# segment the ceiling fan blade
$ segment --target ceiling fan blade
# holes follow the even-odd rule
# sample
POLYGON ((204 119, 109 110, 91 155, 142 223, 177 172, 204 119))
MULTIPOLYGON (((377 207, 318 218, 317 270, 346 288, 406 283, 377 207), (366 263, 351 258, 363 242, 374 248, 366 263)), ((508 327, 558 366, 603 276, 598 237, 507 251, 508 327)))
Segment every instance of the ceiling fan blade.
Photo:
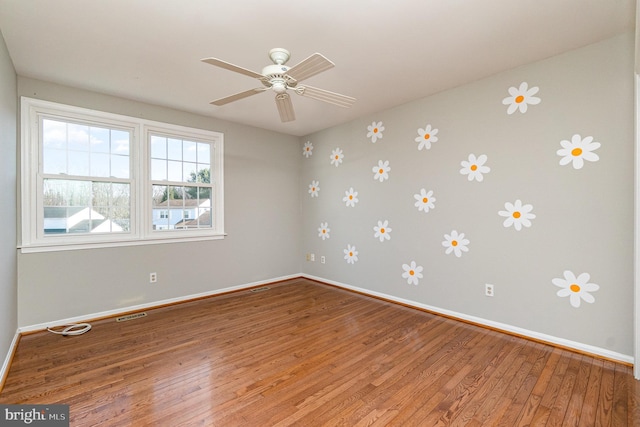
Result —
POLYGON ((201 60, 201 61, 212 65, 232 71, 251 77, 258 78, 262 78, 265 77, 261 74, 239 66, 221 60, 216 58, 205 58, 201 60))
POLYGON ((282 122, 287 122, 295 120, 295 113, 293 109, 293 106, 290 95, 286 93, 281 94, 277 94, 275 98, 276 103, 280 116, 282 122))
POLYGON ((350 108, 356 100, 355 98, 321 89, 305 85, 306 86, 298 86, 295 90, 297 94, 307 97, 336 105, 341 107, 350 108))
POLYGON ((222 98, 210 102, 209 103, 217 106, 221 106, 241 99, 263 92, 269 89, 265 87, 252 89, 238 93, 222 98))
POLYGON ((311 77, 319 73, 329 69, 335 66, 335 64, 319 53, 315 53, 288 70, 286 74, 298 82, 311 77))

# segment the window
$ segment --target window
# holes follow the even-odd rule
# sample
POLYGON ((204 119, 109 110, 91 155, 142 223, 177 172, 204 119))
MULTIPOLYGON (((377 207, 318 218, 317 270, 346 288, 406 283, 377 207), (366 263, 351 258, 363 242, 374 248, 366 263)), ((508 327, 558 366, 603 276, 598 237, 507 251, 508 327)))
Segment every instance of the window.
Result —
POLYGON ((22 97, 22 251, 34 251, 210 239, 223 237, 223 136, 219 133, 154 122, 22 97))

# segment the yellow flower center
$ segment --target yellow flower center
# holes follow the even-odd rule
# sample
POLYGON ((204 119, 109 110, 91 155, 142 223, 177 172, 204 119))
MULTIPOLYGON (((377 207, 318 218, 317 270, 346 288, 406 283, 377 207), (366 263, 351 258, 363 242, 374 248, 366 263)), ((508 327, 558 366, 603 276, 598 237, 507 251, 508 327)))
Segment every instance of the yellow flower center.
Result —
POLYGON ((580 286, 574 283, 575 284, 571 284, 569 288, 570 288, 571 291, 577 293, 578 291, 579 293, 581 289, 580 286))
POLYGON ((424 204, 425 202, 425 204, 429 202, 427 201, 430 200, 426 197, 425 196, 422 200, 424 204))
POLYGON ((583 150, 580 148, 574 148, 571 152, 572 155, 575 156, 580 156, 582 154, 583 150))
POLYGON ((430 138, 430 134, 428 133, 427 132, 424 136, 424 139, 427 140, 430 138))
POLYGON ((524 100, 524 96, 522 95, 520 95, 515 98, 515 102, 518 103, 518 104, 523 102, 524 100))
POLYGON ((339 159, 339 155, 335 155, 335 159, 338 160, 339 159))
POLYGON ((478 167, 478 166, 474 164, 470 166, 471 171, 476 171, 478 167))
POLYGON ((376 134, 374 133, 378 133, 378 128, 377 127, 373 129, 373 133, 376 134))
POLYGON ((451 245, 454 247, 458 245, 458 242, 456 240, 452 240, 451 245))
POLYGON ((349 252, 349 256, 352 257, 353 256, 353 252, 349 252))
POLYGON ((352 200, 353 199, 353 195, 349 195, 349 200, 352 200))
POLYGON ((384 228, 380 228, 380 233, 384 234, 385 233, 385 229, 384 228))
POLYGON ((414 271, 415 270, 410 270, 409 273, 409 275, 413 276, 415 274, 414 271))
POLYGON ((379 174, 383 174, 384 172, 385 171, 381 168, 380 170, 379 168, 379 174))
POLYGON ((327 232, 326 231, 324 228, 322 231, 323 234, 327 232))
POLYGON ((312 187, 312 192, 315 192, 316 191, 315 187, 312 187))
POLYGON ((512 216, 517 219, 521 217, 521 213, 517 211, 516 211, 514 212, 513 212, 512 216))

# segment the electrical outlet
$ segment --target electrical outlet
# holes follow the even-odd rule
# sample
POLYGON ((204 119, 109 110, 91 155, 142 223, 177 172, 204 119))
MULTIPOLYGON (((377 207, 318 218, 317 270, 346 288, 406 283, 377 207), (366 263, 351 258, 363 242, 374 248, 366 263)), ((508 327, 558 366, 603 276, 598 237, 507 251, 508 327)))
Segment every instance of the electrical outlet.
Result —
POLYGON ((485 284, 485 295, 491 297, 495 296, 494 295, 494 285, 492 284, 485 284))
POLYGON ((312 254, 308 253, 306 255, 306 261, 311 261, 311 255, 312 254))
POLYGON ((149 274, 149 283, 156 283, 157 281, 157 273, 155 272, 153 272, 149 274))
POLYGON ((310 261, 315 262, 315 254, 311 253, 309 259, 310 261))
POLYGON ((326 260, 325 256, 321 256, 320 259, 321 264, 325 264, 326 260))

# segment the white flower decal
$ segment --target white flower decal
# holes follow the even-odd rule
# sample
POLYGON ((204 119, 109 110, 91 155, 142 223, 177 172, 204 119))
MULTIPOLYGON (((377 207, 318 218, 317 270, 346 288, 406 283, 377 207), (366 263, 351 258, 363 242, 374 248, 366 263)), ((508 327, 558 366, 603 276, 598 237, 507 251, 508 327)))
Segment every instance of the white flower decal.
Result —
POLYGON ((586 161, 594 162, 599 160, 599 156, 592 152, 602 145, 598 142, 593 142, 593 136, 588 136, 583 139, 579 134, 574 134, 571 141, 565 140, 560 141, 563 148, 557 151, 557 155, 562 156, 559 163, 564 166, 572 162, 573 169, 581 169, 586 161))
POLYGON ((346 249, 343 250, 344 254, 344 258, 348 264, 354 264, 358 259, 357 254, 358 256, 358 251, 357 251, 355 246, 348 244, 346 249))
POLYGON ((522 226, 529 227, 531 226, 531 219, 533 219, 537 216, 531 212, 534 207, 530 204, 522 204, 521 200, 517 199, 513 204, 508 202, 505 203, 505 209, 507 210, 497 212, 499 215, 506 218, 503 223, 504 228, 512 226, 518 231, 522 230, 522 226))
POLYGON ((406 279, 408 284, 418 285, 419 279, 423 278, 422 272, 424 267, 417 265, 415 261, 411 261, 410 264, 403 264, 402 267, 404 271, 401 276, 406 279))
POLYGON ((342 200, 345 202, 347 207, 355 207, 355 204, 359 201, 357 197, 358 193, 359 192, 355 191, 352 187, 347 191, 345 191, 345 196, 342 200))
POLYGON ((418 210, 423 212, 428 213, 430 209, 434 209, 436 199, 433 195, 433 191, 426 191, 424 188, 420 190, 420 194, 414 194, 414 198, 416 201, 414 205, 418 210))
POLYGON ((382 182, 387 179, 389 179, 389 177, 388 173, 391 169, 389 165, 389 161, 385 161, 379 160, 378 165, 373 167, 372 170, 374 173, 374 179, 376 179, 382 182))
POLYGON ((467 175, 468 181, 473 181, 474 179, 478 182, 482 182, 484 178, 483 174, 490 172, 490 168, 484 164, 487 162, 487 156, 483 154, 477 157, 473 154, 468 155, 468 161, 462 161, 461 163, 462 169, 460 169, 460 174, 467 175))
POLYGON ((309 185, 309 189, 308 191, 312 198, 313 197, 318 197, 320 188, 319 185, 319 181, 317 181, 313 180, 311 184, 309 185))
POLYGON ((383 125, 382 121, 377 122, 373 121, 372 124, 367 127, 368 132, 366 137, 371 139, 372 143, 375 143, 378 139, 382 139, 383 135, 382 133, 385 129, 383 125))
POLYGON ((438 139, 437 137, 438 129, 433 129, 429 123, 424 129, 420 128, 417 131, 419 136, 415 138, 415 142, 419 142, 418 150, 426 149, 430 149, 432 143, 437 141, 438 139))
POLYGON ((453 251, 456 257, 461 257, 463 252, 468 252, 469 250, 467 246, 470 243, 469 240, 464 238, 464 233, 459 233, 455 230, 453 230, 450 235, 446 234, 444 235, 445 239, 442 243, 443 246, 447 248, 445 252, 448 256, 453 251))
POLYGON ((337 168, 343 161, 343 157, 344 159, 343 151, 339 148, 337 148, 333 150, 330 158, 331 160, 331 164, 336 166, 337 168))
POLYGON ((386 240, 390 240, 391 236, 390 237, 390 233, 392 230, 388 225, 388 220, 384 220, 384 222, 382 221, 378 221, 378 225, 373 227, 373 228, 375 232, 374 237, 379 239, 381 243, 386 240))
POLYGON ((322 240, 328 239, 331 236, 329 235, 330 229, 328 228, 328 224, 326 221, 325 223, 321 223, 319 228, 318 229, 318 236, 322 238, 322 240))
POLYGON ((536 105, 542 102, 540 98, 533 96, 539 91, 539 87, 533 87, 529 89, 527 82, 522 82, 518 88, 512 87, 508 89, 510 95, 502 100, 502 104, 509 105, 507 112, 509 115, 513 114, 518 109, 522 114, 527 112, 528 105, 536 105))
POLYGON ((313 148, 313 144, 309 141, 308 141, 304 144, 303 151, 303 155, 307 158, 309 158, 313 153, 312 154, 313 148))
POLYGON ((582 300, 588 303, 593 303, 596 299, 588 292, 594 292, 599 290, 599 285, 593 283, 589 283, 590 277, 589 273, 582 273, 576 277, 573 272, 566 270, 563 274, 565 279, 556 278, 552 279, 552 283, 556 286, 562 288, 557 292, 557 296, 561 297, 565 297, 569 296, 570 304, 575 308, 579 308, 582 300))

